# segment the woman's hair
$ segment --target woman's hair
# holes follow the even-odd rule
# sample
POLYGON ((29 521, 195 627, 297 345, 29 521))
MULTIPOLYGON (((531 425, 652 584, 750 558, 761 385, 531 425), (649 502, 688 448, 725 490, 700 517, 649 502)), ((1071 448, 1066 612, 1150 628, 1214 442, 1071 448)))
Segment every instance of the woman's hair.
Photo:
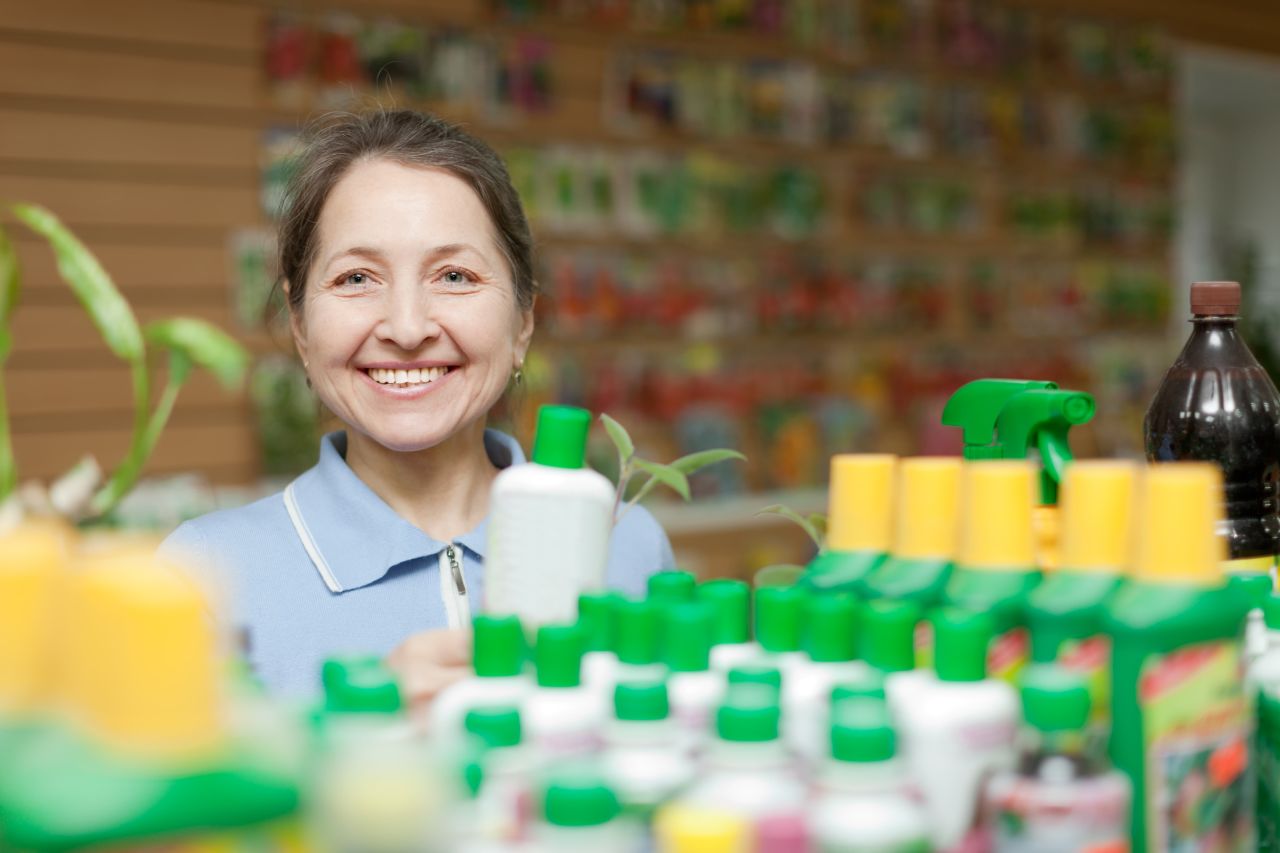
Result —
POLYGON ((410 110, 376 110, 360 114, 342 114, 324 118, 305 133, 305 145, 289 183, 279 227, 279 273, 289 285, 288 298, 290 309, 299 313, 303 304, 306 282, 317 251, 317 227, 323 207, 334 186, 355 164, 383 158, 401 164, 442 169, 466 182, 480 198, 496 230, 498 243, 512 273, 518 306, 526 310, 532 307, 537 291, 532 268, 532 240, 523 208, 502 159, 489 145, 450 123, 433 116, 410 110))

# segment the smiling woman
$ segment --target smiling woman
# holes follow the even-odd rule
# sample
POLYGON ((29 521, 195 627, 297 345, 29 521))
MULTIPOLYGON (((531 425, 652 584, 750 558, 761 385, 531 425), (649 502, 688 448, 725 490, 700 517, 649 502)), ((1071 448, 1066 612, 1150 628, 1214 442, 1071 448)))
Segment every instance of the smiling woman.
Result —
MULTIPOLYGON (((483 601, 483 570, 490 487, 500 469, 525 460, 514 439, 485 427, 488 414, 521 368, 532 339, 535 292, 529 227, 502 160, 484 143, 440 119, 409 111, 383 112, 334 119, 312 132, 289 191, 280 233, 280 264, 294 340, 317 397, 345 426, 322 439, 319 462, 280 493, 246 507, 215 513, 182 525, 163 547, 212 567, 225 577, 233 618, 250 639, 250 662, 267 687, 301 696, 316 692, 321 661, 331 655, 356 653, 388 654, 410 695, 420 702, 465 673, 467 643, 463 634, 473 602, 483 601)), ((607 577, 610 585, 638 594, 650 574, 673 563, 667 537, 649 514, 639 510, 620 519, 611 538, 607 577)))

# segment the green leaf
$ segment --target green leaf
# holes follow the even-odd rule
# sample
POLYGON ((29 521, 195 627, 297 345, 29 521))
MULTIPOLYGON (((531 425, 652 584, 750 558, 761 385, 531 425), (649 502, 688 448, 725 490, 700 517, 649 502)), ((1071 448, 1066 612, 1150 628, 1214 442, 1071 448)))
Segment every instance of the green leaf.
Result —
POLYGON ((129 362, 140 362, 144 356, 144 344, 140 328, 130 306, 96 258, 50 211, 37 205, 17 204, 12 207, 14 214, 30 228, 49 242, 55 255, 60 275, 71 287, 109 348, 119 357, 129 362))
POLYGON ((670 463, 671 467, 677 469, 688 476, 701 469, 720 462, 731 459, 745 462, 746 458, 742 453, 729 449, 714 449, 693 453, 679 458, 670 463))
POLYGON ((827 516, 820 513, 813 513, 808 516, 808 520, 812 526, 819 534, 824 542, 827 534, 827 516))
POLYGON ((0 326, 8 324, 17 303, 20 289, 21 271, 19 260, 16 251, 5 230, 0 227, 0 326))
MULTIPOLYGON (((242 385, 250 361, 249 354, 241 344, 217 327, 199 318, 175 317, 150 323, 145 328, 146 341, 165 349, 214 374, 221 384, 228 389, 236 389, 242 385)), ((180 369, 182 362, 175 362, 174 366, 180 369)))
POLYGON ((774 504, 757 511, 756 515, 775 514, 784 517, 800 526, 810 538, 818 549, 822 550, 824 546, 824 537, 813 523, 810 518, 805 518, 783 504, 774 504))
MULTIPOLYGON (((671 466, 652 462, 637 458, 632 461, 637 468, 649 474, 651 479, 669 487, 678 493, 686 501, 690 500, 691 496, 687 477, 683 472, 671 466)), ((647 491, 646 487, 642 487, 642 491, 647 491)))
POLYGON ((620 461, 620 468, 634 457, 634 444, 627 431, 620 423, 608 415, 603 413, 599 417, 609 437, 617 449, 620 461))
POLYGON ((752 584, 755 589, 759 589, 767 587, 786 587, 795 586, 803 575, 805 570, 802 566, 787 564, 774 564, 760 569, 754 574, 752 584))

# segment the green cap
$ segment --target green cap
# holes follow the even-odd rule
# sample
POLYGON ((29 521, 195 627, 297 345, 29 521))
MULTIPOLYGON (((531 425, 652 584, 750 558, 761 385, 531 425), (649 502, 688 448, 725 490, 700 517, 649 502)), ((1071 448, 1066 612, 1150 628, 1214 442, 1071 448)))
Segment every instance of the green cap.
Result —
POLYGON ((491 748, 516 746, 520 744, 522 736, 520 715, 517 708, 510 706, 487 706, 471 709, 465 716, 464 725, 467 732, 477 737, 486 746, 491 748))
POLYGON ((749 640, 750 587, 746 582, 733 579, 718 579, 703 583, 697 589, 697 598, 712 603, 716 611, 716 618, 713 637, 714 644, 744 643, 749 640))
POLYGON ((713 607, 705 602, 690 601, 666 606, 661 612, 663 656, 666 664, 672 672, 698 672, 708 670, 715 616, 713 607))
POLYGON ((832 757, 837 761, 863 763, 888 761, 894 757, 896 749, 896 738, 885 701, 868 698, 852 698, 841 702, 832 708, 830 732, 832 757))
POLYGON ((761 685, 777 691, 781 690, 782 676, 781 671, 778 667, 761 664, 759 665, 744 665, 731 668, 727 675, 727 684, 732 685, 761 685))
POLYGON ((755 603, 756 639, 766 651, 777 653, 797 651, 801 649, 802 628, 806 595, 799 587, 766 587, 756 590, 755 603))
POLYGON ((856 601, 851 595, 840 593, 823 593, 808 596, 804 629, 804 640, 805 650, 814 662, 842 662, 854 660, 857 652, 856 639, 858 606, 856 601))
POLYGON ((660 658, 660 634, 659 609, 654 602, 624 599, 615 604, 616 622, 616 632, 614 650, 619 661, 627 664, 642 665, 657 663, 660 658))
POLYGON ((1262 604, 1262 610, 1266 627, 1270 630, 1280 630, 1280 594, 1272 593, 1267 598, 1262 604))
POLYGON ((777 740, 779 733, 780 711, 777 692, 768 688, 754 685, 738 685, 729 690, 723 702, 717 710, 716 721, 717 734, 721 740, 744 743, 757 743, 777 740))
POLYGON ((584 632, 576 625, 543 625, 537 631, 535 650, 536 678, 539 686, 549 688, 572 688, 581 685, 581 667, 584 632))
POLYGON ((624 721, 642 721, 647 722, 665 720, 669 714, 669 699, 666 684, 661 681, 644 682, 620 682, 614 687, 614 706, 616 719, 624 721))
POLYGON ((525 641, 519 618, 513 615, 502 616, 478 615, 473 620, 473 667, 477 677, 507 677, 520 675, 525 657, 525 641))
POLYGON ((1021 677, 1020 690, 1025 721, 1032 728, 1045 733, 1084 730, 1088 724, 1091 707, 1091 698, 1087 684, 1083 677, 1062 667, 1048 664, 1030 666, 1021 677))
POLYGON ((539 408, 532 457, 532 461, 538 464, 560 468, 579 469, 584 467, 588 434, 592 417, 589 411, 577 407, 554 405, 544 405, 539 408))
POLYGON ((831 701, 833 705, 849 699, 864 699, 868 698, 882 700, 886 699, 885 676, 881 671, 872 669, 863 674, 848 678, 833 686, 831 693, 831 701))
POLYGON ((583 630, 586 651, 610 651, 614 647, 615 607, 622 597, 617 592, 592 592, 580 594, 578 600, 578 624, 583 630))
POLYGON ((694 575, 689 572, 676 570, 657 572, 648 578, 648 597, 661 602, 679 602, 692 600, 695 595, 697 583, 694 575))
POLYGON ((325 694, 325 711, 347 713, 373 713, 394 714, 400 712, 403 706, 402 699, 395 675, 379 657, 359 657, 355 658, 335 658, 326 660, 322 667, 322 682, 325 694))
POLYGON ((1230 583, 1244 590, 1252 605, 1260 608, 1274 590, 1274 585, 1271 576, 1268 572, 1241 572, 1239 573, 1228 573, 1230 583))
POLYGON ((897 672, 913 670, 915 666, 915 631, 922 614, 919 606, 909 601, 901 600, 877 599, 868 603, 862 613, 860 646, 865 662, 884 672, 897 672))
POLYGON ((939 680, 953 682, 972 682, 984 680, 986 676, 988 647, 994 635, 994 624, 989 614, 953 607, 947 607, 934 612, 932 620, 934 631, 935 669, 939 680))
POLYGON ((564 776, 553 780, 546 789, 544 800, 544 815, 547 823, 554 826, 574 828, 599 826, 608 823, 620 814, 619 802, 614 792, 599 777, 584 775, 579 777, 564 776))

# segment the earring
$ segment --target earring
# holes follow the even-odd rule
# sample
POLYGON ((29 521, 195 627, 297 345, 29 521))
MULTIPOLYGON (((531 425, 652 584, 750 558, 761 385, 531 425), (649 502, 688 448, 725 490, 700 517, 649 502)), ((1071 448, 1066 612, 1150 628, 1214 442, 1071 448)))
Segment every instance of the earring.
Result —
POLYGON ((523 362, 520 363, 513 372, 513 383, 516 385, 520 385, 523 380, 523 362))

